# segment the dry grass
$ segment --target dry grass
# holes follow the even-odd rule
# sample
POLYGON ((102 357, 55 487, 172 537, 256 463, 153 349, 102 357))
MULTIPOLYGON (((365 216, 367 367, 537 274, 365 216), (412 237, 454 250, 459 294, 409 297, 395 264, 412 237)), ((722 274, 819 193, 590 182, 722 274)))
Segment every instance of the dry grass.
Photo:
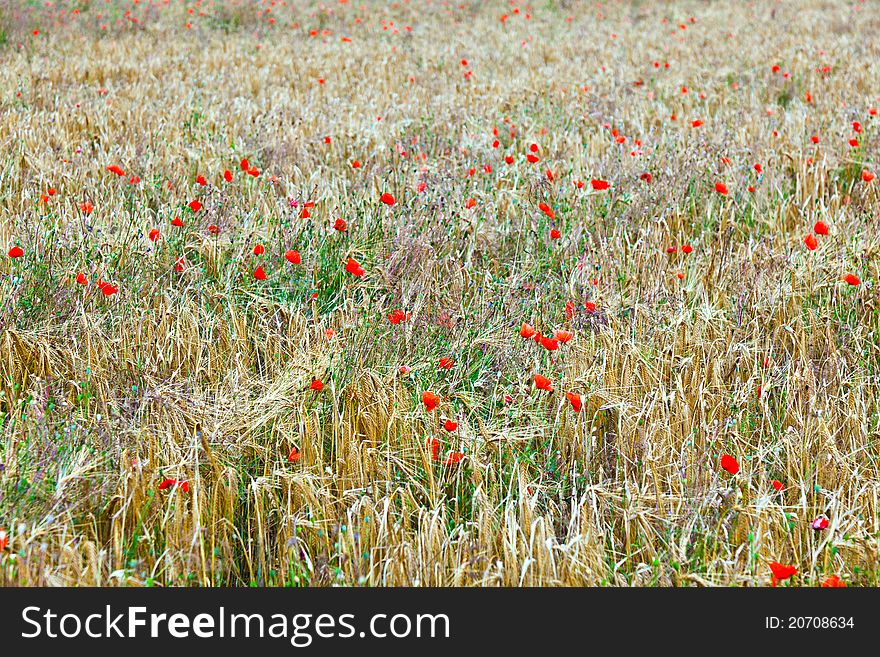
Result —
POLYGON ((0 7, 0 245, 21 245, 23 258, 3 258, 0 321, 0 524, 10 542, 0 556, 0 582, 29 585, 764 585, 773 560, 798 566, 792 584, 814 586, 833 573, 854 585, 879 584, 878 410, 878 183, 862 181, 862 170, 878 171, 880 63, 878 2, 620 3, 543 2, 515 13, 509 3, 350 3, 175 2, 56 2, 50 8, 5 0, 0 7), (567 327, 575 338, 552 353, 517 335, 523 321, 546 333, 567 327), (813 252, 802 241, 819 219, 831 227, 813 252), (742 467, 734 477, 718 467, 723 452, 735 456, 742 467), (420 403, 426 389, 442 397, 432 413, 420 403), (360 280, 343 270, 350 256, 367 272, 360 280), (534 373, 551 378, 555 392, 535 390, 534 373), (189 490, 157 488, 166 477, 188 482, 189 490), (585 409, 576 414, 564 395, 581 392, 585 409), (262 171, 254 178, 238 169, 243 156, 262 171), (119 286, 109 298, 95 288, 99 278, 119 286), (386 318, 397 307, 412 315, 397 326, 386 318), (530 143, 539 143, 540 163, 525 161, 530 143), (450 450, 466 454, 459 465, 442 465, 450 450), (824 513, 831 526, 815 532, 809 523, 824 513), (294 247, 303 255, 298 267, 282 258, 294 247), (608 179, 610 191, 592 191, 592 178, 608 179), (433 437, 442 441, 438 461, 425 444, 433 437), (399 200, 392 208, 377 201, 388 190, 399 200), (863 281, 853 288, 840 280, 850 271, 863 281), (345 234, 331 228, 337 216, 349 222, 345 234), (456 361, 449 372, 436 367, 444 355, 456 361), (310 218, 299 217, 305 200, 315 201, 310 218), (716 180, 729 185, 727 197, 712 191, 716 180), (197 214, 185 207, 195 197, 205 205, 197 214), (665 252, 688 242, 694 253, 665 252), (619 146, 604 123, 627 138, 619 146), (262 263, 268 280, 251 276, 262 263))

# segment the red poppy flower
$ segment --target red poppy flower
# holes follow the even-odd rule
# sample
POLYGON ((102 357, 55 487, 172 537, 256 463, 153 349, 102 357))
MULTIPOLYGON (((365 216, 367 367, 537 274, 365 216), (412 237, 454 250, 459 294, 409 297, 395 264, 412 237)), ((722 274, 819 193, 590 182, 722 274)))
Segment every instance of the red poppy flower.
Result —
POLYGON ((465 456, 463 453, 454 451, 449 453, 447 457, 443 463, 445 466, 449 466, 459 464, 463 460, 465 456))
POLYGON ((847 583, 838 576, 836 575, 831 575, 821 582, 821 587, 826 588, 847 588, 847 583))
POLYGON ((202 204, 199 200, 195 199, 188 204, 190 209, 194 212, 198 212, 202 208, 202 204))
POLYGON ((829 227, 822 221, 817 221, 814 226, 814 232, 819 235, 827 236, 829 233, 829 227))
POLYGON ((288 250, 285 254, 285 259, 291 263, 297 265, 301 263, 301 257, 298 251, 294 250, 288 250))
POLYGON ((858 286, 861 282, 859 278, 855 275, 850 273, 845 276, 843 280, 847 283, 852 286, 858 286))
POLYGON ((86 286, 90 283, 84 273, 81 272, 77 274, 76 278, 76 282, 81 285, 86 286))
POLYGON ((392 311, 392 313, 388 316, 389 322, 396 325, 404 322, 409 320, 410 314, 405 312, 399 308, 392 311))
POLYGON ((425 391, 422 396, 422 401, 427 411, 431 411, 435 409, 441 399, 437 395, 429 391, 425 391))
POLYGON ((720 464, 722 468, 729 473, 733 475, 737 474, 739 471, 739 465, 735 458, 728 454, 723 454, 720 460, 720 464))
POLYGON ((451 358, 447 357, 442 357, 439 362, 439 368, 449 370, 454 366, 454 362, 451 358))
POLYGON ((341 218, 337 218, 333 224, 334 229, 340 232, 344 232, 347 227, 347 223, 341 218))
POLYGON ((288 462, 294 463, 300 460, 301 454, 299 450, 295 447, 293 447, 288 456, 288 462))
POLYGON ((180 217, 176 217, 171 222, 172 226, 178 227, 182 227, 184 225, 183 222, 180 217))
POLYGON ((598 179, 592 179, 591 184, 592 188, 597 191, 603 191, 609 189, 610 185, 609 181, 598 179))
POLYGON ((426 441, 426 445, 431 451, 431 458, 435 461, 439 459, 440 441, 436 438, 428 438, 426 441))
POLYGON ((253 251, 254 255, 263 255, 265 251, 264 247, 262 244, 258 244, 254 247, 253 251))
POLYGON ((558 340, 550 338, 545 336, 541 336, 539 342, 543 347, 549 351, 554 351, 558 349, 558 340))
POLYGON ((553 339, 561 343, 566 343, 570 341, 573 337, 573 333, 567 330, 557 329, 554 333, 553 339))
POLYGON ((449 432, 454 432, 458 428, 458 424, 452 420, 447 419, 444 424, 445 430, 449 432))
POLYGON ((780 481, 775 479, 771 481, 771 484, 776 491, 781 492, 784 488, 784 484, 780 481))
POLYGON ((8 255, 11 258, 18 258, 24 256, 24 251, 20 247, 16 245, 9 250, 8 255))
POLYGON ((310 389, 314 391, 319 391, 323 390, 324 385, 322 381, 316 378, 317 379, 313 379, 310 385, 310 389))
POLYGON ((549 392, 553 392, 553 386, 550 380, 542 375, 536 374, 534 377, 534 381, 536 388, 549 392))
POLYGON ((816 239, 812 234, 808 234, 804 239, 804 243, 809 250, 816 250, 818 246, 818 243, 816 239))
POLYGON ((346 264, 346 271, 354 276, 359 278, 364 276, 365 272, 364 268, 355 260, 351 258, 349 258, 346 264))
POLYGON ((581 395, 573 392, 566 393, 566 397, 571 404, 575 412, 580 412, 582 408, 582 399, 581 395))
POLYGON ((254 271, 253 275, 255 279, 262 281, 267 279, 267 275, 263 269, 262 266, 258 266, 256 270, 254 271))
POLYGON ((389 206, 393 206, 396 202, 394 196, 390 193, 386 192, 381 195, 380 200, 383 203, 389 206))
POLYGON ((524 338, 529 339, 534 337, 537 333, 537 331, 527 323, 523 323, 520 330, 520 335, 524 338))
POLYGON ((787 580, 798 572, 797 568, 791 565, 785 565, 778 562, 770 562, 769 566, 772 572, 774 579, 780 581, 787 580))
POLYGON ((714 187, 716 192, 721 195, 728 195, 728 188, 724 183, 720 182, 716 182, 714 187))
POLYGON ((829 521, 826 517, 820 516, 811 521, 811 526, 813 530, 820 531, 828 528, 829 524, 829 521))

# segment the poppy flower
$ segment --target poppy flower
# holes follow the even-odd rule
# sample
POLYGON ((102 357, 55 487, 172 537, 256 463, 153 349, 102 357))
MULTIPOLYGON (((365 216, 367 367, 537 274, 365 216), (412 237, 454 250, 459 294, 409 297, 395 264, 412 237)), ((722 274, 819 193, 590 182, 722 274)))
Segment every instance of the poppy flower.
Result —
POLYGON ((648 172, 643 172, 640 176, 641 180, 649 184, 652 180, 652 174, 648 172))
POLYGON ((295 447, 293 447, 289 454, 287 458, 288 462, 294 463, 300 460, 301 454, 299 450, 295 447))
POLYGON ((394 197, 391 193, 385 192, 380 197, 380 201, 384 204, 389 206, 393 206, 396 202, 394 197))
POLYGON ((575 412, 580 412, 582 408, 582 398, 580 394, 572 392, 566 393, 566 397, 571 404, 575 412))
POLYGON ((392 313, 388 315, 389 322, 392 324, 399 324, 409 320, 410 314, 405 312, 399 308, 392 311, 392 313))
POLYGON ((361 167, 361 163, 357 160, 353 160, 351 163, 352 168, 357 169, 361 167))
POLYGON ((323 390, 324 384, 320 379, 314 378, 310 385, 310 389, 314 391, 319 391, 323 390))
POLYGON ((815 135, 814 135, 810 137, 810 141, 814 144, 818 144, 819 142, 819 137, 815 135))
POLYGON ((206 186, 207 182, 203 175, 198 175, 195 182, 201 186, 206 186))
POLYGON ((772 487, 778 492, 780 492, 784 489, 784 485, 781 481, 773 479, 771 482, 772 487))
POLYGON ((697 128, 705 124, 702 120, 697 119, 692 122, 692 126, 693 128, 697 128))
POLYGON ((862 175, 862 180, 866 183, 870 183, 875 178, 875 174, 872 172, 868 170, 863 170, 862 175))
POLYGON ((739 471, 739 465, 735 458, 728 454, 723 454, 720 460, 720 464, 722 468, 729 473, 733 475, 737 474, 739 471))
POLYGON ((156 228, 154 228, 149 231, 149 238, 152 242, 156 242, 160 237, 160 231, 156 228))
POLYGON ((8 255, 11 258, 18 258, 23 256, 24 254, 23 250, 19 246, 15 245, 9 250, 8 255))
POLYGON ((84 273, 80 272, 79 272, 76 277, 76 282, 81 285, 86 286, 89 284, 88 280, 84 273))
POLYGON ((682 245, 681 250, 683 253, 688 254, 692 253, 693 249, 693 247, 689 244, 684 244, 686 245, 682 245))
POLYGON ((187 493, 189 492, 189 487, 188 482, 184 481, 180 481, 175 479, 166 478, 158 485, 158 490, 164 490, 176 487, 182 490, 187 493))
POLYGON ((422 401, 427 411, 431 411, 435 409, 441 399, 437 395, 429 391, 425 391, 422 396, 422 401))
POLYGON ((843 280, 847 283, 852 286, 858 286, 861 282, 859 278, 855 275, 850 273, 845 276, 843 280))
POLYGON ((291 263, 297 265, 301 263, 301 257, 298 251, 294 250, 289 250, 285 252, 285 259, 291 263))
POLYGON ((668 254, 673 254, 677 252, 677 247, 675 246, 671 246, 667 247, 666 252, 668 254))
POLYGON ((104 296, 110 297, 118 292, 118 287, 108 283, 106 283, 102 285, 101 284, 100 288, 104 296))
POLYGON ((597 191, 603 191, 609 189, 610 185, 609 181, 598 179, 592 179, 591 184, 592 188, 597 191))
POLYGON ((208 232, 213 235, 215 235, 219 234, 219 228, 218 226, 214 224, 210 224, 208 227, 208 232))
POLYGON ((778 580, 780 581, 787 580, 798 572, 797 568, 791 565, 785 565, 778 562, 772 562, 768 564, 772 572, 774 580, 778 580))
POLYGON ((829 524, 829 520, 824 516, 820 516, 811 521, 811 526, 813 530, 820 531, 828 528, 829 524))
POLYGON ((534 337, 537 333, 537 331, 527 323, 523 323, 520 329, 520 335, 524 338, 529 339, 534 337))
POLYGON ((561 237, 561 232, 557 229, 551 229, 550 234, 550 238, 555 240, 556 239, 560 239, 561 237))
POLYGON ((573 333, 567 330, 557 329, 554 333, 553 339, 561 343, 566 343, 570 341, 573 337, 573 333))
POLYGON ((82 202, 79 206, 82 212, 87 215, 92 213, 94 209, 93 203, 87 201, 86 202, 82 202))
POLYGON ((340 232, 344 232, 347 227, 347 223, 341 218, 337 218, 334 223, 333 228, 340 232))
POLYGON ((439 362, 439 368, 449 370, 454 366, 454 362, 451 358, 447 357, 442 357, 439 362))
POLYGON ((119 166, 114 164, 107 167, 107 170, 115 174, 120 177, 125 176, 125 172, 119 166))
POLYGON ((445 430, 449 432, 454 432, 458 428, 458 424, 452 420, 447 419, 444 424, 445 430))
POLYGON ((398 370, 400 374, 405 375, 409 374, 411 372, 411 368, 410 367, 406 365, 401 365, 398 370))
POLYGON ((0 550, 5 550, 8 546, 9 542, 7 532, 4 530, 0 530, 0 550))
POLYGON ((346 271, 354 276, 359 278, 364 276, 365 272, 364 268, 355 260, 352 258, 348 258, 346 265, 346 271))
POLYGON ((177 227, 181 227, 184 225, 183 222, 180 217, 176 217, 172 220, 171 225, 177 227))
POLYGON ((540 211, 544 213, 548 217, 551 219, 555 219, 555 213, 549 205, 541 201, 538 205, 540 211))
POLYGON ((826 588, 847 588, 847 583, 838 576, 836 575, 831 575, 822 581, 821 587, 826 588))
POLYGON ((247 158, 243 158, 240 162, 240 166, 241 170, 247 172, 250 168, 250 164, 247 158))
POLYGON ((475 199, 471 198, 470 198, 466 201, 465 206, 466 209, 471 209, 475 207, 476 203, 475 199))
POLYGON ((258 244, 254 247, 253 251, 254 255, 263 255, 265 251, 264 247, 262 244, 258 244))
POLYGON ((814 232, 819 235, 827 236, 829 233, 829 227, 822 221, 817 221, 814 226, 814 232))
POLYGON ((761 164, 756 162, 753 166, 754 170, 759 174, 763 173, 763 169, 761 164))
POLYGON ((807 248, 812 251, 817 249, 818 245, 816 238, 812 234, 808 234, 804 239, 804 242, 807 248))
POLYGON ((262 281, 267 279, 267 275, 263 269, 262 266, 258 266, 256 270, 254 271, 253 275, 255 279, 262 281))
POLYGON ((195 199, 188 204, 189 208, 194 212, 198 212, 202 208, 202 204, 196 199, 195 199))
POLYGON ((534 377, 534 381, 536 388, 549 392, 553 392, 553 387, 551 381, 547 378, 537 373, 534 377))
POLYGON ((539 341, 540 345, 549 351, 554 351, 558 349, 558 340, 550 338, 545 336, 541 336, 539 341))
POLYGON ((720 182, 716 182, 714 186, 716 193, 727 196, 728 192, 728 188, 724 183, 720 182))
POLYGON ((431 458, 435 461, 439 459, 440 441, 436 438, 428 438, 426 441, 426 445, 431 451, 431 458))
POLYGON ((225 181, 228 183, 232 181, 233 177, 232 173, 228 170, 224 170, 223 176, 225 181))

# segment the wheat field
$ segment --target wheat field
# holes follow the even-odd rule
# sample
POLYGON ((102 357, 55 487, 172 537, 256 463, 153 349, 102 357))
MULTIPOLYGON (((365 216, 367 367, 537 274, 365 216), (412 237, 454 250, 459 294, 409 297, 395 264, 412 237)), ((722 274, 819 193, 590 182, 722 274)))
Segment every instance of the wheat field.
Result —
POLYGON ((0 1, 0 422, 0 583, 8 585, 243 586, 875 586, 879 584, 880 179, 880 39, 880 2, 819 0, 751 2, 534 2, 171 0, 0 1))

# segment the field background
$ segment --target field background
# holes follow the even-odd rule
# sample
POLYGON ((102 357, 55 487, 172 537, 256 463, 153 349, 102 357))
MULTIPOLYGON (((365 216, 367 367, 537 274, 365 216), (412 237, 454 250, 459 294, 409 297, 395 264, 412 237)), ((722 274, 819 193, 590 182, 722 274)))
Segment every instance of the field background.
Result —
POLYGON ((768 585, 773 561, 799 569, 784 585, 816 586, 834 574, 852 586, 880 584, 878 439, 880 178, 878 122, 869 110, 880 105, 880 5, 876 2, 455 2, 94 0, 42 2, 0 0, 0 531, 0 583, 32 585, 567 585, 658 586, 768 585), (518 334, 524 321, 545 335, 568 329, 574 337, 552 352, 518 334), (830 226, 814 251, 804 245, 817 220, 830 226), (735 476, 718 466, 722 453, 739 461, 735 476), (535 389, 535 373, 551 379, 553 392, 535 389), (441 398, 433 412, 421 403, 425 390, 441 398), (364 266, 361 278, 346 271, 348 257, 364 266), (576 413, 566 392, 581 394, 584 408, 576 413), (398 325, 387 318, 397 308, 410 316, 398 325), (293 248, 302 255, 298 266, 283 258, 293 248))

